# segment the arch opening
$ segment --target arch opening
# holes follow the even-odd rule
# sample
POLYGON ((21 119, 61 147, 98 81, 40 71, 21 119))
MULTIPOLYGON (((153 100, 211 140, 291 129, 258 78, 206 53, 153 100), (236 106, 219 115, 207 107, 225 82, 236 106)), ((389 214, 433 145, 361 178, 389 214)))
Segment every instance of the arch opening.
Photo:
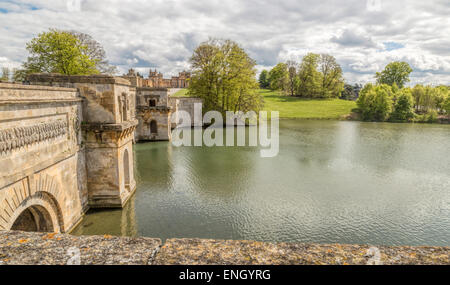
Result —
POLYGON ((15 231, 36 232, 53 232, 54 228, 51 216, 50 214, 44 207, 35 205, 27 208, 22 212, 14 222, 13 227, 12 225, 11 230, 15 231))
POLYGON ((157 122, 153 120, 152 122, 151 120, 150 126, 150 130, 151 134, 157 134, 158 132, 157 122))
POLYGON ((129 154, 128 150, 125 150, 123 159, 124 171, 124 178, 125 188, 127 191, 131 191, 131 185, 130 187, 131 182, 130 175, 130 165, 129 154))

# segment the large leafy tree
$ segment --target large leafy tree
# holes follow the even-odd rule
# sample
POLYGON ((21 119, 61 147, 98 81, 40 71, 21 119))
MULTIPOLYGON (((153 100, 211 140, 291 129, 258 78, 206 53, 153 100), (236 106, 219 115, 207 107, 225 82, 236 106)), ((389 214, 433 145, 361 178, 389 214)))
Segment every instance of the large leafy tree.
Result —
POLYGON ((392 86, 395 84, 400 88, 404 87, 406 83, 410 81, 409 76, 413 71, 409 64, 405 62, 397 62, 399 61, 388 64, 382 72, 377 72, 376 74, 377 84, 386 84, 392 86))
POLYGON ((258 86, 256 79, 255 61, 249 57, 247 53, 235 42, 228 40, 218 40, 212 39, 201 44, 196 48, 190 61, 192 66, 193 71, 188 93, 204 99, 204 107, 205 111, 214 110, 222 112, 229 111, 258 111, 262 108, 263 100, 256 90, 258 86))
POLYGON ((318 69, 320 55, 312 53, 308 53, 303 59, 299 69, 298 76, 298 86, 297 95, 304 97, 313 97, 311 98, 319 97, 323 94, 322 89, 323 76, 318 69))
POLYGON ((265 89, 270 87, 269 74, 270 73, 266 70, 263 70, 260 74, 259 79, 259 83, 261 88, 265 89))
POLYGON ((26 73, 38 73, 42 72, 49 73, 56 73, 68 75, 90 75, 100 73, 96 67, 98 63, 98 59, 89 57, 87 46, 82 44, 80 40, 70 32, 62 31, 52 29, 47 32, 42 33, 27 44, 27 49, 30 54, 27 61, 23 66, 26 73))
POLYGON ((269 72, 270 88, 270 89, 275 90, 286 91, 288 87, 289 81, 289 74, 288 65, 284 63, 279 63, 269 72))
POLYGON ((78 39, 80 44, 84 47, 82 51, 88 58, 94 61, 96 68, 100 73, 105 74, 109 74, 111 75, 117 73, 117 69, 116 66, 111 65, 107 59, 105 50, 101 44, 91 36, 87 34, 75 31, 71 31, 69 32, 78 39))
POLYGON ((285 64, 287 64, 288 70, 288 80, 287 93, 288 91, 289 95, 294 96, 296 93, 298 85, 298 81, 297 70, 298 66, 297 62, 293 61, 289 61, 285 64))
POLYGON ((345 82, 344 81, 342 69, 333 56, 325 54, 321 54, 319 61, 319 69, 322 76, 321 97, 323 98, 340 97, 343 90, 345 82))

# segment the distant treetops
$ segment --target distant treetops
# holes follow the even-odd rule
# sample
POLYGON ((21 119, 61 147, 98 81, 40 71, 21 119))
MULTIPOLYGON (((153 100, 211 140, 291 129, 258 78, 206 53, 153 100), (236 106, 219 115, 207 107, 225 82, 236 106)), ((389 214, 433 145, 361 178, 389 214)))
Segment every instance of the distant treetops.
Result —
POLYGON ((293 61, 289 61, 285 63, 279 63, 273 69, 269 71, 264 70, 260 75, 259 82, 261 88, 269 88, 273 90, 279 90, 283 92, 287 95, 308 98, 333 98, 340 97, 344 89, 344 81, 342 69, 333 56, 325 54, 320 54, 309 53, 303 59, 301 63, 293 61))
POLYGON ((43 32, 29 42, 26 46, 29 55, 26 62, 23 63, 22 68, 14 70, 12 76, 14 81, 23 81, 27 74, 36 73, 57 73, 67 75, 90 75, 102 73, 107 74, 115 74, 116 68, 110 65, 106 59, 106 53, 101 45, 89 35, 73 31, 64 31, 55 29, 51 29, 47 32, 43 32))

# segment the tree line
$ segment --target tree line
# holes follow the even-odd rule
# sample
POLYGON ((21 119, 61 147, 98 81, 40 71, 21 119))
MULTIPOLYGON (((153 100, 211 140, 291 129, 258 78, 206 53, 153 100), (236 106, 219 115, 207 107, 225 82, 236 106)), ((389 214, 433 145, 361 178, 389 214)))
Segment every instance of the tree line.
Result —
POLYGON ((357 101, 358 108, 363 120, 370 121, 416 122, 436 122, 439 115, 450 115, 450 87, 446 86, 439 86, 435 87, 431 86, 416 85, 415 87, 404 87, 406 83, 410 81, 409 77, 413 70, 407 62, 392 62, 381 72, 376 74, 376 84, 368 84, 361 90, 360 95, 357 101))
POLYGON ((344 90, 345 83, 341 66, 337 62, 333 56, 326 54, 318 54, 310 53, 304 57, 300 63, 292 60, 282 63, 277 64, 274 68, 269 71, 265 70, 262 71, 259 78, 260 87, 284 92, 287 95, 308 98, 340 98, 344 90))
MULTIPOLYGON (((437 87, 417 85, 413 88, 405 87, 413 70, 407 62, 392 62, 381 72, 375 73, 376 83, 363 86, 345 84, 342 68, 332 55, 310 53, 303 57, 302 62, 290 61, 278 64, 269 71, 262 71, 257 82, 256 63, 239 44, 230 40, 210 39, 196 47, 190 60, 192 74, 188 94, 204 99, 204 110, 229 111, 260 111, 264 104, 263 96, 257 91, 258 87, 281 91, 286 95, 307 98, 338 98, 352 100, 357 99, 358 111, 364 121, 435 121, 439 115, 450 115, 450 88, 446 85, 437 87)), ((20 69, 3 68, 1 81, 23 81, 28 73, 58 73, 68 75, 114 74, 117 69, 108 63, 103 47, 89 35, 73 31, 50 29, 30 41, 26 47, 30 54, 20 69)))

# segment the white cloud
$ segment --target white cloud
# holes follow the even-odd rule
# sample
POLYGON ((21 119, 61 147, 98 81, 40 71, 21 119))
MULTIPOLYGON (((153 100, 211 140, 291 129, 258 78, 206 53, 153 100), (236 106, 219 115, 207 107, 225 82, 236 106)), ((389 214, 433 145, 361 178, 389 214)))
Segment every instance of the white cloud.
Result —
POLYGON ((0 2, 0 59, 0 65, 16 66, 27 58, 25 44, 39 33, 49 28, 72 29, 90 34, 105 46, 109 60, 124 72, 132 66, 143 72, 156 67, 169 76, 189 67, 188 61, 196 45, 210 37, 228 38, 239 42, 259 64, 258 69, 269 68, 280 61, 300 58, 308 52, 324 52, 334 55, 343 67, 346 79, 351 82, 365 82, 373 80, 374 73, 393 60, 406 60, 414 67, 413 82, 450 84, 450 17, 450 4, 447 0, 421 1, 415 0, 381 1, 380 9, 373 9, 362 0, 328 0, 324 1, 306 0, 249 0, 245 1, 231 0, 81 0, 80 12, 66 5, 78 0, 49 1, 39 0, 9 0, 0 2), (398 49, 386 50, 384 43, 398 44, 398 49))

